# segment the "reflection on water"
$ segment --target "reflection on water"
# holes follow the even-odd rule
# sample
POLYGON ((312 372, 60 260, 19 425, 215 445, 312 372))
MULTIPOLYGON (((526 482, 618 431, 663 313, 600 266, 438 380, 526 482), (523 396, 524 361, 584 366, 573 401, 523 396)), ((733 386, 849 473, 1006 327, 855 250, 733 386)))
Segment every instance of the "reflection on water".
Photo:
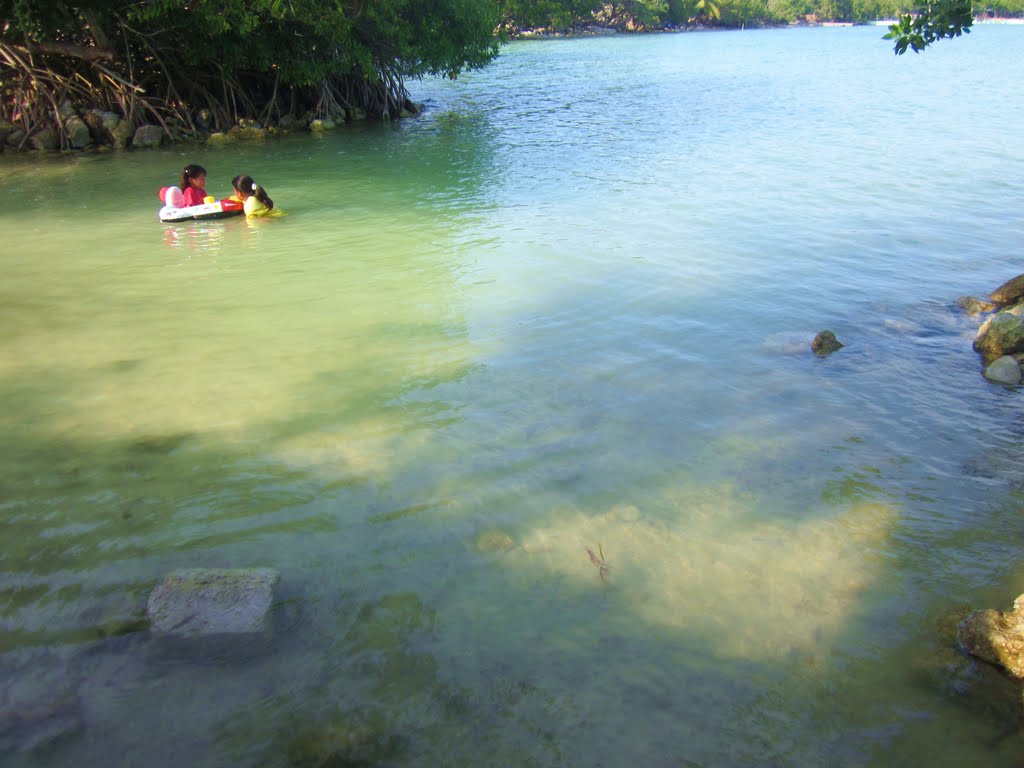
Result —
POLYGON ((1020 161, 1008 152, 1024 107, 1006 97, 1021 79, 1020 30, 985 28, 918 61, 896 62, 872 29, 822 29, 557 41, 509 46, 493 69, 418 87, 430 106, 424 118, 215 151, 195 148, 61 161, 12 159, 6 174, 4 278, 0 291, 0 671, 0 765, 153 765, 965 765, 1013 766, 1022 749, 1016 693, 1000 675, 957 654, 950 630, 967 606, 1007 605, 1019 589, 1017 393, 985 383, 970 345, 976 323, 956 309, 955 297, 1001 284, 1019 236, 1020 161), (145 631, 146 596, 170 569, 270 566, 281 571, 270 646, 168 645, 145 631), (185 162, 202 162, 215 195, 240 171, 266 180, 287 218, 158 224, 153 190, 185 162), (890 165, 867 160, 913 145, 925 170, 963 146, 963 125, 972 125, 973 162, 893 182, 890 165), (830 326, 848 346, 827 360, 809 354, 809 340, 830 326), (885 106, 909 92, 902 121, 885 106), (604 579, 586 549, 605 556, 604 579))

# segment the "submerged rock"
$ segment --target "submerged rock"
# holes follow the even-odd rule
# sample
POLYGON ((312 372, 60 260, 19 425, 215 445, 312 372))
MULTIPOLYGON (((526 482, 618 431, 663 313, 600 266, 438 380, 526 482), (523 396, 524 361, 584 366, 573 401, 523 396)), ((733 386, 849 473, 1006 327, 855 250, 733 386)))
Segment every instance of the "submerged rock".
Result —
POLYGON ((995 311, 999 306, 991 302, 985 301, 972 296, 965 296, 958 299, 957 304, 971 316, 976 316, 985 313, 995 311))
POLYGON ((491 529, 482 533, 477 537, 476 544, 476 549, 480 552, 484 553, 491 552, 504 552, 512 549, 516 546, 514 540, 506 533, 498 529, 491 529))
POLYGON ((83 726, 83 718, 75 670, 65 659, 51 652, 33 649, 0 656, 0 714, 0 754, 29 751, 47 746, 80 730, 83 726))
POLYGON ((812 342, 811 347, 816 354, 824 356, 836 351, 846 345, 840 342, 832 331, 828 330, 824 330, 817 334, 812 342))
POLYGON ((1001 667, 1017 678, 1024 678, 1024 594, 1015 599, 1013 611, 1003 612, 992 609, 979 610, 972 613, 958 625, 957 639, 960 647, 970 654, 1001 667))
POLYGON ((176 571, 166 576, 150 595, 148 603, 148 613, 153 634, 180 637, 194 637, 256 634, 267 635, 270 629, 269 619, 273 598, 273 590, 280 576, 276 570, 265 568, 233 569, 208 569, 198 568, 176 571))

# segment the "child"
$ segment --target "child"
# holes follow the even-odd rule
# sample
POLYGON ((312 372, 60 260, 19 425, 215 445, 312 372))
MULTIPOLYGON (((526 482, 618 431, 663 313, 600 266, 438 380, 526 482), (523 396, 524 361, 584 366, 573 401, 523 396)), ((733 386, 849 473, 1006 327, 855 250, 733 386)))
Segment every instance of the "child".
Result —
POLYGON ((244 211, 247 216, 258 216, 275 215, 279 212, 271 213, 274 207, 273 200, 269 197, 264 189, 258 185, 250 176, 241 175, 235 177, 232 182, 235 193, 234 197, 244 204, 244 211))
POLYGON ((185 166, 183 170, 180 187, 184 195, 183 207, 203 204, 206 195, 205 184, 207 174, 202 166, 193 164, 185 166))

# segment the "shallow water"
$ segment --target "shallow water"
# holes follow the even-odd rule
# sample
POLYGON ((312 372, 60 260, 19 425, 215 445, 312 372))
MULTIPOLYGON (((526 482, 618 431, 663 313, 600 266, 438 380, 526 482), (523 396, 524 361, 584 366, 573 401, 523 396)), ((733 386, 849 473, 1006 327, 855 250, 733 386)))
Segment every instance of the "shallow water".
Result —
POLYGON ((0 664, 17 717, 0 725, 0 739, 20 746, 49 725, 63 737, 38 749, 0 756, 0 765, 208 765, 312 765, 330 753, 376 765, 1017 765, 1023 753, 1018 690, 954 652, 951 631, 966 606, 1005 608, 1022 591, 1019 392, 986 383, 970 346, 976 326, 954 303, 1020 274, 1024 29, 989 26, 916 57, 893 58, 878 28, 837 28, 541 41, 508 45, 495 65, 456 81, 412 83, 424 117, 218 150, 183 148, 65 160, 4 158, 0 308, 0 664), (137 628, 149 590, 170 569, 255 565, 282 572, 270 648, 167 648, 137 628), (225 194, 234 174, 254 175, 288 215, 282 219, 159 225, 155 192, 190 161, 207 166, 210 194, 225 194), (810 338, 827 326, 848 346, 825 360, 809 353, 810 338), (587 556, 588 546, 611 565, 604 578, 587 556))

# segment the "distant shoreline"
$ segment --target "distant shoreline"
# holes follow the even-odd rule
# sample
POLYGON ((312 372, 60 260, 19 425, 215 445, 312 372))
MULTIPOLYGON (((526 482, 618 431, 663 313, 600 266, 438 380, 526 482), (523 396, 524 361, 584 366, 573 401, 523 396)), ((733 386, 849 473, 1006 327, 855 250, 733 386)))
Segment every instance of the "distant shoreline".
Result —
MULTIPOLYGON (((747 29, 782 29, 792 27, 841 27, 872 26, 887 27, 897 22, 895 18, 860 22, 801 20, 783 24, 779 23, 750 24, 742 26, 712 26, 699 24, 687 25, 667 25, 663 27, 639 30, 623 29, 595 24, 580 25, 567 31, 553 30, 546 28, 526 29, 507 34, 510 40, 520 40, 584 37, 642 34, 724 31, 747 29)), ((1024 25, 1024 18, 1012 17, 988 17, 974 19, 974 25, 991 24, 1024 25)))

